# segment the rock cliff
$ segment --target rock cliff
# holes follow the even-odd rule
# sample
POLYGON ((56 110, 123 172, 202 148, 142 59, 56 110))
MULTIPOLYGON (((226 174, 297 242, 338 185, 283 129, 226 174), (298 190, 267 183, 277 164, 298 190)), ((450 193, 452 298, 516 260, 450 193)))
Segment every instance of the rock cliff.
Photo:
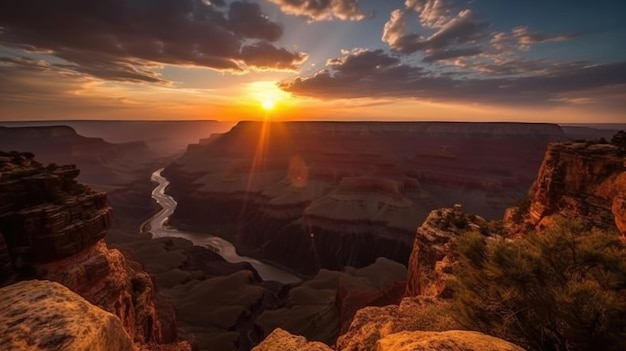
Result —
POLYGON ((112 209, 107 205, 105 193, 92 190, 74 181, 79 173, 75 166, 55 166, 45 168, 35 161, 30 153, 3 153, 0 159, 0 258, 0 286, 26 279, 45 279, 57 281, 81 296, 91 303, 117 316, 131 339, 139 345, 170 343, 176 340, 176 334, 161 325, 172 322, 161 318, 155 306, 154 285, 151 278, 143 269, 141 265, 126 258, 117 250, 108 249, 103 239, 111 221, 112 209))
POLYGON ((459 204, 454 208, 446 208, 432 211, 424 222, 416 231, 412 250, 408 265, 406 296, 425 296, 450 297, 452 293, 446 281, 453 278, 452 271, 453 259, 449 255, 451 241, 463 233, 472 230, 486 230, 487 222, 481 217, 464 213, 459 204))
POLYGON ((626 190, 626 158, 623 151, 614 145, 593 143, 551 143, 548 148, 536 179, 529 192, 530 203, 529 219, 532 224, 538 226, 549 226, 555 215, 573 218, 583 218, 599 228, 613 228, 617 226, 622 233, 626 235, 626 208, 625 204, 626 190))

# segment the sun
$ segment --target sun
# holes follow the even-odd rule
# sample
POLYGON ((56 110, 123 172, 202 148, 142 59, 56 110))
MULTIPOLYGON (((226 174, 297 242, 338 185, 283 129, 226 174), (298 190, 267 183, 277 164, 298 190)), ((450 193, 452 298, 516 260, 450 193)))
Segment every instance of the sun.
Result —
POLYGON ((261 106, 264 110, 269 111, 273 110, 274 109, 276 105, 276 101, 272 99, 268 98, 266 98, 261 101, 261 106))
POLYGON ((267 112, 279 109, 283 110, 289 106, 293 101, 293 99, 290 94, 280 89, 277 85, 275 81, 257 81, 248 83, 247 88, 247 94, 250 98, 250 100, 256 102, 261 109, 267 112))

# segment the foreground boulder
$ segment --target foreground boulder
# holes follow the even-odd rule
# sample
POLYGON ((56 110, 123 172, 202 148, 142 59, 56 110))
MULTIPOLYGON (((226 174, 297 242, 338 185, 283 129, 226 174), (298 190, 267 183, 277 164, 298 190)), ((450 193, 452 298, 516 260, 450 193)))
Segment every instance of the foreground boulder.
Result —
POLYGON ((452 330, 443 332, 427 332, 423 331, 403 332, 392 334, 378 341, 376 345, 376 351, 435 351, 439 350, 454 351, 481 351, 485 350, 498 351, 523 351, 523 349, 506 341, 477 332, 469 331, 452 330))
POLYGON ((63 350, 70 351, 77 350, 106 351, 110 350, 125 351, 133 351, 133 344, 129 335, 125 330, 119 318, 91 304, 81 297, 62 285, 51 281, 30 280, 17 283, 0 289, 0 325, 4 326, 0 341, 0 349, 5 350, 33 351, 38 350, 63 350))
POLYGON ((309 342, 305 337, 299 336, 295 336, 284 330, 278 328, 268 335, 268 336, 264 341, 253 349, 253 351, 331 351, 333 350, 326 345, 319 342, 309 342))

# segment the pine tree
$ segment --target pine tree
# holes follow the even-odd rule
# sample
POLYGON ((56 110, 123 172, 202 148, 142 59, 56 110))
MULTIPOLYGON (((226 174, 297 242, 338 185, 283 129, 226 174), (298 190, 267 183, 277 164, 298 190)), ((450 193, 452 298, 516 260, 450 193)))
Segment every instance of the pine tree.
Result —
POLYGON ((554 228, 538 234, 533 233, 514 241, 502 238, 487 238, 477 233, 469 233, 455 242, 455 251, 459 259, 459 264, 455 271, 457 278, 455 309, 456 317, 460 323, 471 329, 476 329, 511 341, 532 350, 626 350, 626 247, 617 235, 585 230, 581 223, 561 220, 554 228))

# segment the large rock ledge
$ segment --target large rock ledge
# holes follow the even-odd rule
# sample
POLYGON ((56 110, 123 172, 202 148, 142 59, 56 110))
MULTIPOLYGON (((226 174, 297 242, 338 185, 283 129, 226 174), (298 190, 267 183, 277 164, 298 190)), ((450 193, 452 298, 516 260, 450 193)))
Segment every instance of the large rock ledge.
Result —
POLYGON ((56 282, 31 280, 17 283, 0 289, 0 325, 4 326, 0 338, 0 349, 5 350, 23 351, 50 350, 81 351, 85 350, 98 351, 133 351, 134 347, 130 337, 125 330, 120 320, 114 315, 92 305, 84 299, 67 288, 56 282))

